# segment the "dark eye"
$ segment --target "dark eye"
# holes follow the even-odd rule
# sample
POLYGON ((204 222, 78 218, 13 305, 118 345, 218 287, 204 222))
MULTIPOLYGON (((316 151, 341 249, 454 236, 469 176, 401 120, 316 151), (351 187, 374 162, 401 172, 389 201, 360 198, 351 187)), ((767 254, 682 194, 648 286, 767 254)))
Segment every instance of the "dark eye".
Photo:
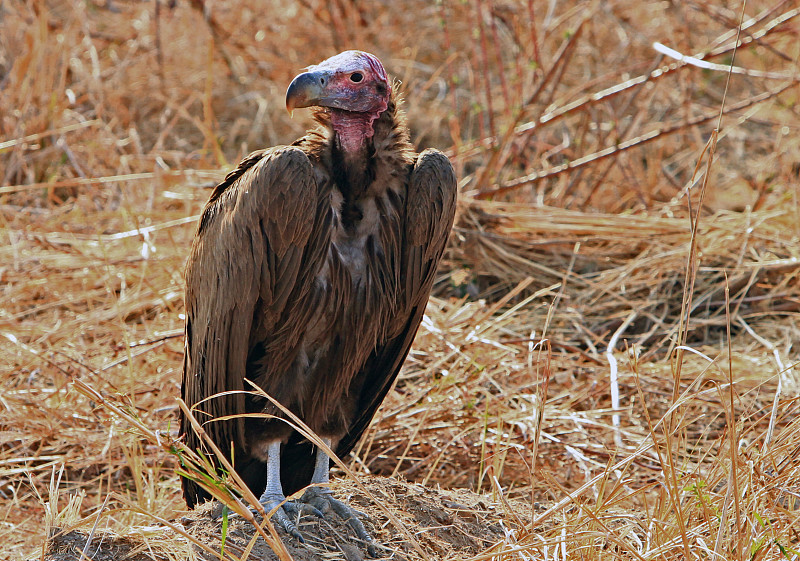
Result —
POLYGON ((355 83, 361 82, 363 80, 363 76, 362 74, 358 72, 354 72, 354 73, 350 75, 350 80, 355 83))

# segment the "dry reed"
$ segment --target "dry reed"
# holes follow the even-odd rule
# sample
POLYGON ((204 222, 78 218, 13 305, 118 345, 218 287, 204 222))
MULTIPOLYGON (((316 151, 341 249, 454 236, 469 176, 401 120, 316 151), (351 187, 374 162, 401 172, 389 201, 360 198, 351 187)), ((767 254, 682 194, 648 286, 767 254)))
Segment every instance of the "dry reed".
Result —
MULTIPOLYGON (((183 263, 208 186, 251 149, 290 141, 306 128, 305 118, 290 120, 282 105, 283 90, 294 72, 343 48, 373 50, 403 82, 415 143, 447 149, 459 173, 462 196, 459 220, 427 314, 406 368, 349 465, 356 471, 398 475, 433 486, 466 487, 529 509, 526 517, 508 506, 509 537, 473 559, 792 559, 800 555, 798 376, 800 297, 800 129, 797 106, 800 11, 789 1, 749 1, 737 43, 741 4, 638 2, 415 1, 402 11, 388 3, 300 2, 79 3, 10 1, 0 6, 0 336, 0 543, 8 560, 41 555, 44 518, 52 526, 110 529, 123 536, 156 520, 169 521, 182 509, 175 459, 162 445, 175 433, 180 379, 183 263), (735 66, 748 71, 732 76, 715 158, 707 168, 700 157, 721 109, 727 73, 661 57, 654 42, 709 63, 727 66, 737 45, 735 66), (620 408, 612 408, 609 355, 616 361, 620 408), (698 193, 702 181, 709 182, 702 208, 698 193), (687 282, 687 264, 697 264, 692 284, 687 282), (690 262, 694 219, 696 252, 690 262)), ((149 544, 177 559, 183 554, 151 537, 149 544)))

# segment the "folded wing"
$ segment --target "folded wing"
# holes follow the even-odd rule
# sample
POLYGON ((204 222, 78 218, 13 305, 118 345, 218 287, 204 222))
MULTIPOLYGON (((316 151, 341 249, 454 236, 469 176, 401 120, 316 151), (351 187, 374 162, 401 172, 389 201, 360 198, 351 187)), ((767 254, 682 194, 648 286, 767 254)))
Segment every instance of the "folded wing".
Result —
MULTIPOLYGON (((298 148, 280 147, 252 153, 215 189, 203 212, 186 268, 186 331, 182 397, 190 407, 197 404, 196 418, 205 425, 205 430, 222 450, 228 454, 232 442, 239 472, 247 479, 248 453, 246 449, 243 418, 233 421, 213 421, 220 417, 245 413, 245 396, 237 394, 211 398, 222 392, 251 389, 245 382, 248 357, 255 340, 267 334, 274 334, 276 325, 283 326, 280 336, 285 343, 298 337, 309 310, 300 305, 310 288, 330 242, 330 208, 314 177, 314 170, 305 153, 298 148)), ((183 479, 184 496, 189 507, 210 497, 195 482, 183 479)), ((204 448, 182 415, 181 428, 191 449, 204 448)), ((263 486, 263 464, 253 461, 253 486, 263 486)))

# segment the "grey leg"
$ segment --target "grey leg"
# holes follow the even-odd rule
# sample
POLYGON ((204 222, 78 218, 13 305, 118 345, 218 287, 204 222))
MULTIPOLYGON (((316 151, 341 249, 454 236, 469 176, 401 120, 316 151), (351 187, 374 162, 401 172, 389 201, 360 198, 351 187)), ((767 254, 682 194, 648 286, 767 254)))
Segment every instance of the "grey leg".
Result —
MULTIPOLYGON (((323 519, 331 510, 351 527, 359 538, 366 544, 368 553, 372 557, 377 557, 377 549, 371 537, 367 532, 357 515, 362 514, 332 496, 330 489, 325 486, 329 481, 329 457, 321 448, 317 447, 314 472, 312 476, 312 487, 308 488, 297 502, 286 501, 280 480, 280 441, 273 441, 267 445, 267 485, 259 500, 267 516, 274 509, 273 520, 279 523, 285 531, 304 544, 304 540, 291 517, 295 517, 301 514, 313 514, 323 519)), ((329 448, 331 444, 331 439, 322 439, 329 448)))
MULTIPOLYGON (((374 558, 377 554, 377 550, 370 535, 366 531, 364 526, 357 516, 360 513, 346 504, 334 498, 330 489, 326 487, 315 486, 307 489, 299 501, 311 506, 317 515, 321 517, 332 509, 342 520, 348 523, 362 541, 366 544, 369 555, 374 558)), ((314 472, 312 478, 312 485, 327 484, 329 480, 329 458, 322 448, 317 448, 314 472)), ((328 438, 322 438, 323 442, 330 448, 332 441, 328 438)))
POLYGON ((295 524, 287 515, 281 505, 285 500, 280 479, 280 441, 272 441, 267 448, 267 483, 266 488, 260 498, 259 501, 267 515, 274 509, 276 509, 273 515, 274 519, 285 529, 285 531, 302 542, 304 541, 295 524))
POLYGON ((267 485, 260 499, 261 503, 266 506, 267 503, 274 502, 277 504, 285 500, 280 479, 280 441, 274 441, 269 444, 267 448, 267 453, 268 457, 267 464, 267 485))
MULTIPOLYGON (((322 448, 317 447, 314 473, 312 477, 312 484, 325 484, 329 483, 329 458, 322 448)), ((322 440, 329 449, 331 446, 331 438, 322 438, 322 440)))

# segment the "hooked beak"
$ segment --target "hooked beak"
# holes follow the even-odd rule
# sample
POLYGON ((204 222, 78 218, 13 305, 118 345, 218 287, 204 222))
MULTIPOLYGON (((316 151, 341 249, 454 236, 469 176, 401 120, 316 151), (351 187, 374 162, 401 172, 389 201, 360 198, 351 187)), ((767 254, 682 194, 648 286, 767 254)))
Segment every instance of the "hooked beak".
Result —
POLYGON ((320 105, 326 101, 327 93, 326 88, 330 81, 329 73, 324 71, 310 71, 296 76, 288 87, 286 95, 286 108, 290 113, 296 108, 302 108, 320 105))

